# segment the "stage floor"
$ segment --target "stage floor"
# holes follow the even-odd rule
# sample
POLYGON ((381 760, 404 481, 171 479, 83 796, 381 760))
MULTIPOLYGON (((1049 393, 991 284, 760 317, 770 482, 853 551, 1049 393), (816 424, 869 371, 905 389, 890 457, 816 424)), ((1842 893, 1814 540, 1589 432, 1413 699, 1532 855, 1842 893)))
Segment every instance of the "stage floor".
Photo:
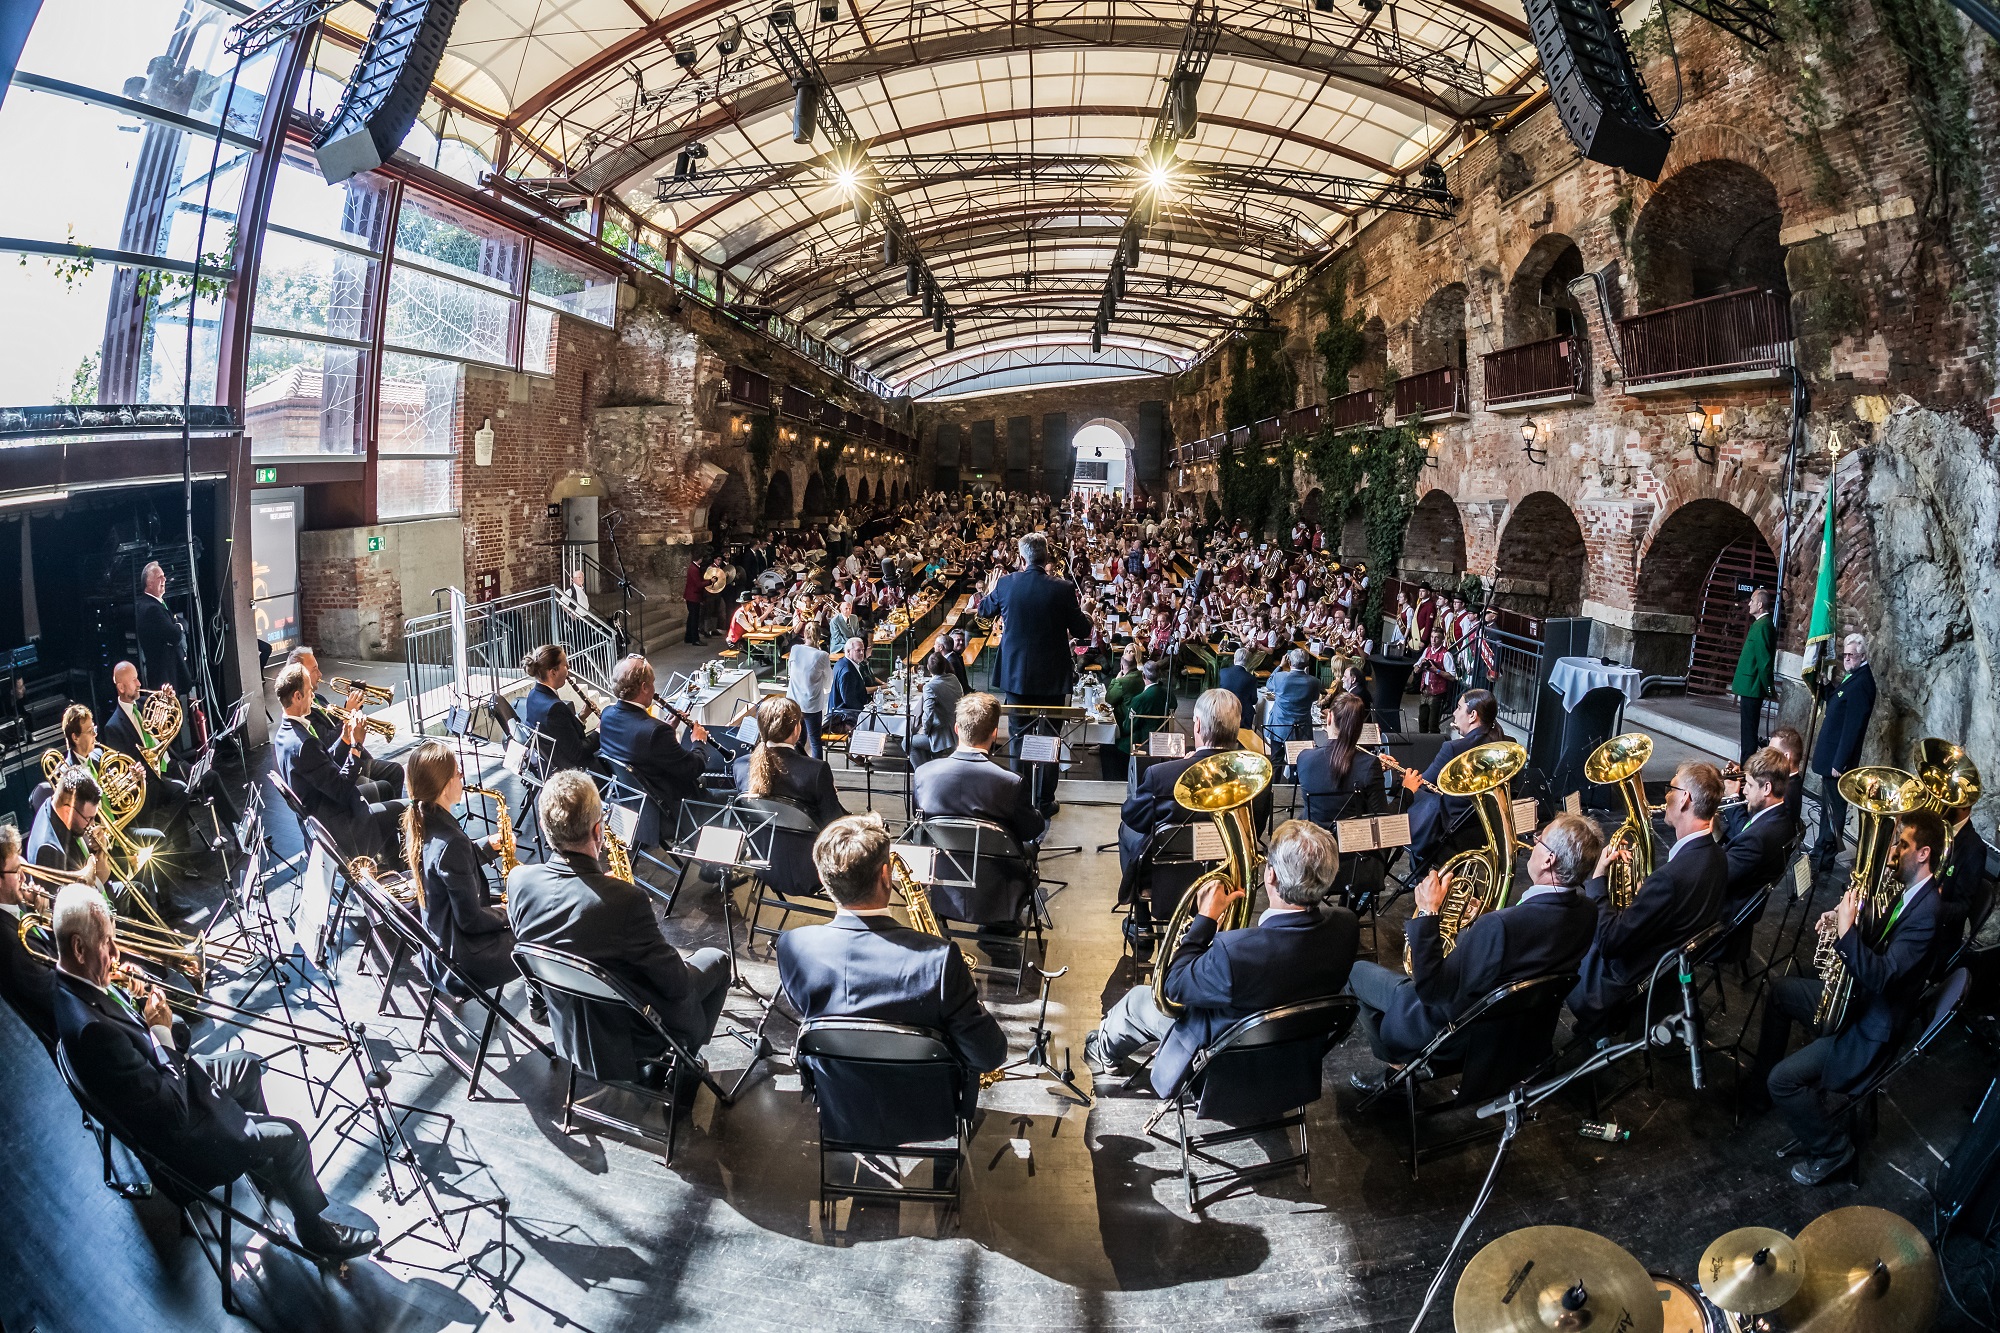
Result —
MULTIPOLYGON (((562 1076, 539 1056, 498 1055, 478 1102, 441 1058, 412 1052, 416 1023, 376 1017, 376 979, 356 972, 350 948, 338 982, 346 1019, 367 1024, 369 1047, 393 1074, 392 1098, 457 1117, 450 1133, 424 1122, 415 1133, 447 1206, 499 1190, 509 1198, 512 1326, 593 1331, 693 1327, 741 1329, 1405 1328, 1490 1164, 1491 1141, 1462 1148, 1408 1176, 1400 1115, 1358 1116, 1347 1074, 1375 1067, 1358 1032, 1327 1059, 1327 1095, 1311 1108, 1312 1185, 1294 1173, 1265 1180, 1190 1216, 1183 1207, 1174 1149, 1141 1133, 1157 1102, 1137 1091, 1108 1093, 1085 1109, 1049 1081, 1010 1081, 987 1092, 968 1158, 962 1215, 944 1228, 933 1205, 842 1205, 825 1230, 816 1204, 815 1116, 783 1059, 764 1064, 733 1107, 703 1091, 669 1168, 657 1150, 611 1133, 560 1131, 562 1076)), ((1633 1133, 1616 1145, 1579 1137, 1590 1103, 1579 1089, 1556 1096, 1524 1130, 1461 1260, 1502 1231, 1545 1222, 1585 1227, 1613 1238, 1653 1269, 1690 1279, 1709 1240, 1752 1223, 1794 1232, 1822 1210, 1856 1202, 1889 1207, 1929 1227, 1925 1181, 1962 1131, 1992 1061, 1958 1029, 1887 1095, 1859 1187, 1798 1188, 1772 1152, 1788 1135, 1772 1116, 1733 1124, 1728 1061, 1710 1057, 1706 1092, 1692 1092, 1685 1054, 1671 1052, 1607 1113, 1633 1133)), ((0 1159, 0 1321, 12 1330, 210 1329, 242 1326, 220 1312, 215 1281, 163 1202, 130 1204, 101 1187, 95 1149, 50 1064, 10 1013, 0 1013, 0 1096, 7 1149, 0 1159)), ((437 1330, 504 1323, 483 1283, 409 1266, 452 1258, 412 1237, 334 1282, 283 1253, 263 1254, 237 1286, 252 1326, 269 1329, 437 1330)), ((1053 899, 1051 1022, 1087 1088, 1082 1036, 1131 982, 1114 915, 1117 857, 1091 850, 1115 838, 1116 807, 1070 804, 1059 814, 1050 841, 1084 848, 1045 867, 1071 883, 1053 899)), ((380 1196, 383 1158, 367 1143, 329 1151, 316 1151, 329 1196, 398 1231, 423 1213, 380 1196)), ((719 894, 689 886, 666 932, 684 948, 723 942, 719 894)), ((1035 1016, 1035 996, 990 993, 1018 1055, 1035 1016)), ((744 979, 769 994, 776 973, 767 942, 742 954, 744 979)), ((728 1083, 745 1062, 746 1047, 721 1032, 706 1054, 728 1083)), ((312 1121, 298 1082, 272 1076, 274 1110, 312 1121)), ((1728 1040, 1749 999, 1732 985, 1711 1037, 1728 1040)), ((472 1255, 499 1237, 494 1217, 473 1214, 464 1249, 472 1255)), ((734 994, 722 1026, 753 1026, 759 1014, 752 996, 734 994)), ((1399 956, 1398 907, 1381 930, 1385 956, 1399 956)), ((1449 1285, 1426 1327, 1449 1328, 1449 1285)), ((1640 1072, 1635 1059, 1608 1075, 1606 1089, 1640 1072)), ((790 1047, 791 1025, 773 1021, 778 1046, 790 1047)), ((360 1092, 352 1069, 338 1076, 343 1093, 360 1092)), ((335 1057, 316 1054, 310 1065, 324 1077, 335 1057)))

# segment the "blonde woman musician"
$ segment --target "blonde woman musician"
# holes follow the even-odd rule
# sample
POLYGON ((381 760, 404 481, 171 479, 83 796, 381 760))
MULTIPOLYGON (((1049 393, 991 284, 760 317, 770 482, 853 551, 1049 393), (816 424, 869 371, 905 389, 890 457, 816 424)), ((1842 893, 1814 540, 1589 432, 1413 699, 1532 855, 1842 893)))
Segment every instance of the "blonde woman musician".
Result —
MULTIPOLYGON (((444 742, 433 739, 420 743, 405 763, 409 804, 403 815, 404 847, 426 927, 441 946, 445 957, 481 987, 497 989, 519 976, 511 958, 515 940, 504 913, 493 905, 483 866, 496 859, 492 838, 470 839, 451 812, 464 798, 464 785, 455 754, 444 742)), ((426 959, 428 973, 448 994, 459 994, 458 982, 426 959)))

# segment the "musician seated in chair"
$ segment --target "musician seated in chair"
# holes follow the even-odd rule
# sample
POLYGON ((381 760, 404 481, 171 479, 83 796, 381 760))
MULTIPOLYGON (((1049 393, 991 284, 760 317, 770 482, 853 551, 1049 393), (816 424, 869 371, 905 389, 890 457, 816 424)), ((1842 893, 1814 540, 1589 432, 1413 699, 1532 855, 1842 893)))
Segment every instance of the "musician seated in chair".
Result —
MULTIPOLYGON (((1444 952, 1440 912, 1451 887, 1451 878, 1433 870, 1415 889, 1415 913, 1405 924, 1409 975, 1366 960, 1355 963, 1349 985, 1360 1004, 1360 1022, 1377 1059, 1396 1067, 1414 1058, 1442 1031, 1492 991, 1513 982, 1574 971, 1590 948, 1596 930, 1597 910, 1583 894, 1583 885, 1602 853, 1604 837, 1595 824, 1581 815, 1561 814, 1549 822, 1535 842, 1527 863, 1530 885, 1513 905, 1483 912, 1472 903, 1470 919, 1461 918, 1451 953, 1444 952)), ((1362 1092, 1378 1091, 1381 1081, 1356 1073, 1350 1080, 1362 1092)))
MULTIPOLYGON (((466 797, 456 755, 444 742, 434 739, 421 742, 407 760, 407 787, 411 800, 404 814, 403 835, 412 883, 417 886, 424 923, 448 960, 478 986, 495 991, 521 976, 511 957, 515 940, 504 911, 493 906, 484 867, 498 857, 494 837, 472 840, 451 812, 466 797)), ((431 979, 452 995, 462 994, 461 986, 438 968, 431 979)))
POLYGON ((1085 1039, 1085 1057, 1095 1073, 1105 1074, 1151 1041, 1161 1042, 1150 1073, 1152 1086, 1162 1097, 1173 1094, 1198 1049, 1237 1021, 1255 1012, 1340 993, 1347 983, 1358 941, 1358 921, 1350 910, 1322 903, 1337 874, 1338 854, 1332 835, 1305 820, 1287 820, 1272 833, 1263 878, 1269 904, 1254 927, 1218 933, 1217 924, 1227 908, 1246 891, 1222 881, 1212 882, 1200 898, 1195 917, 1167 963, 1163 985, 1166 999, 1185 1010, 1177 1019, 1161 1011, 1150 986, 1133 987, 1085 1039))
POLYGON ((900 925, 889 910, 892 883, 891 840, 880 817, 872 813, 839 818, 822 830, 813 847, 815 869, 838 909, 830 922, 787 930, 778 937, 777 955, 782 991, 802 1022, 824 1017, 857 1017, 927 1028, 941 1033, 968 1070, 967 1098, 976 1096, 979 1073, 998 1069, 1006 1059, 1007 1041, 997 1021, 983 1006, 963 954, 950 940, 900 925))
MULTIPOLYGON (((1718 824, 1725 846, 1727 877, 1725 913, 1733 915, 1743 902, 1780 878, 1795 830, 1788 817, 1783 798, 1789 775, 1784 755, 1768 745, 1752 754, 1743 764, 1742 806, 1725 810, 1718 824)), ((1748 931, 1742 936, 1747 947, 1748 931)))
POLYGON ((1362 700, 1353 694, 1340 693, 1324 708, 1327 740, 1301 753, 1297 767, 1297 782, 1305 816, 1324 827, 1336 819, 1377 815, 1383 811, 1385 803, 1379 759, 1361 746, 1359 739, 1368 713, 1362 700))
POLYGON ((363 721, 358 711, 342 723, 340 737, 330 753, 311 728, 309 713, 313 705, 307 669, 298 663, 282 668, 275 687, 284 716, 272 739, 280 777, 299 799, 307 815, 323 824, 347 859, 361 854, 379 860, 401 860, 395 852, 403 801, 369 802, 362 794, 358 780, 365 758, 363 721))
POLYGON ((1610 898, 1607 875, 1614 861, 1631 862, 1630 850, 1607 845, 1584 892, 1596 904, 1599 917, 1596 937, 1580 968, 1580 980, 1567 999, 1579 1035, 1601 1036, 1605 1021, 1646 986, 1662 958, 1722 916, 1727 886, 1727 857, 1712 831, 1722 792, 1721 774, 1711 763, 1690 761, 1677 767, 1665 799, 1665 818, 1676 839, 1664 861, 1639 885, 1630 904, 1621 909, 1610 898))
POLYGON ((830 765, 803 752, 804 716, 796 701, 784 696, 766 696, 754 710, 760 739, 754 750, 735 759, 731 771, 738 793, 757 797, 778 797, 798 804, 811 816, 816 829, 823 829, 846 813, 839 797, 830 765))
MULTIPOLYGON (((912 781, 914 805, 921 815, 985 820, 1005 828, 1032 858, 1047 829, 1047 821, 1031 800, 1030 785, 1025 775, 1007 770, 991 757, 1001 714, 999 701, 991 694, 977 692, 961 697, 954 714, 954 729, 959 745, 948 754, 914 771, 912 781)), ((1012 936, 1022 929, 1017 921, 977 922, 982 932, 1012 936)), ((1012 961, 995 956, 995 963, 1007 967, 1012 961)), ((998 946, 1003 953, 1012 946, 998 946)))
POLYGON ((209 843, 196 829, 189 806, 197 802, 213 805, 217 830, 233 827, 241 815, 225 781, 212 765, 207 767, 199 781, 190 785, 171 776, 173 760, 146 724, 142 713, 139 672, 130 662, 121 662, 113 668, 114 700, 98 733, 98 740, 108 748, 127 754, 145 767, 148 790, 145 810, 149 824, 170 832, 184 815, 190 815, 187 825, 188 838, 205 846, 209 843), (157 765, 146 760, 149 749, 159 756, 157 765))
MULTIPOLYGON (((604 843, 603 805, 593 781, 581 771, 567 770, 555 773, 543 787, 537 805, 542 835, 554 852, 547 863, 519 865, 507 878, 508 915, 517 940, 573 953, 607 970, 656 1011, 664 1027, 695 1054, 707 1044, 722 1011, 730 980, 729 958, 722 949, 704 948, 684 959, 664 938, 648 891, 605 873, 599 866, 604 843)), ((636 1013, 607 1020, 601 1008, 550 1001, 551 1022, 568 1046, 585 1046, 601 1054, 629 1048, 633 1080, 657 1084, 664 1081, 664 1045, 636 1013)), ((691 1093, 701 1073, 686 1069, 678 1092, 691 1093)))
POLYGON ((646 658, 635 653, 620 660, 611 677, 616 700, 600 715, 598 754, 629 769, 658 811, 662 838, 672 837, 681 801, 699 794, 702 773, 710 767, 709 732, 697 722, 690 725, 690 745, 681 743, 672 724, 654 716, 650 710, 657 696, 655 670, 646 658))
POLYGON ((524 726, 539 733, 551 743, 551 770, 585 769, 603 774, 607 771, 597 757, 602 734, 587 732, 574 707, 557 693, 572 681, 565 651, 559 644, 545 644, 527 655, 521 663, 523 673, 536 680, 517 708, 517 715, 524 726))
POLYGON ((168 1003, 158 989, 142 988, 131 996, 112 988, 118 956, 111 916, 102 895, 88 885, 70 885, 57 896, 53 917, 59 964, 54 1004, 60 1043, 82 1088, 114 1123, 114 1128, 200 1188, 216 1188, 245 1174, 291 1209, 294 1235, 301 1247, 326 1260, 351 1258, 376 1248, 376 1232, 326 1221, 327 1201, 315 1178, 308 1138, 297 1122, 267 1115, 261 1085, 263 1062, 244 1050, 196 1059, 177 1047, 168 1003))
POLYGON ((54 972, 50 964, 29 949, 22 932, 29 878, 25 870, 20 833, 15 827, 0 825, 0 994, 47 1049, 53 1051, 57 1033, 54 1011, 54 972))
POLYGON ((1755 1064, 1745 1082, 1748 1109, 1779 1108, 1806 1155, 1790 1172, 1796 1182, 1815 1187, 1851 1164, 1856 1153, 1841 1106, 1864 1086, 1903 1036, 1937 965, 1956 943, 1939 930, 1944 910, 1933 872, 1947 847, 1944 824, 1937 814, 1919 809, 1897 818, 1891 860, 1901 891, 1883 919, 1866 910, 1864 891, 1852 887, 1833 910, 1822 915, 1817 926, 1853 987, 1837 1026, 1789 1056, 1785 1054, 1793 1024, 1814 1025, 1825 983, 1811 975, 1774 978, 1761 1026, 1755 1064))
MULTIPOLYGON (((312 699, 312 708, 308 716, 309 723, 323 746, 330 749, 337 743, 344 721, 319 694, 322 676, 315 649, 302 645, 288 653, 287 665, 296 664, 306 668, 312 699)), ((404 770, 398 762, 364 754, 358 782, 364 797, 372 803, 397 799, 404 795, 404 770)), ((365 701, 361 690, 350 691, 343 703, 344 710, 350 712, 360 709, 365 701)))
POLYGON ((845 731, 853 728, 862 712, 868 707, 872 692, 879 687, 869 672, 867 664, 867 645, 860 637, 846 640, 842 657, 835 662, 827 707, 827 719, 831 729, 845 731))
POLYGON ((60 872, 86 875, 97 888, 108 888, 112 879, 107 843, 101 834, 92 832, 102 800, 102 790, 85 766, 69 766, 58 775, 50 795, 35 815, 27 845, 27 860, 33 864, 60 872))
POLYGON ((1497 702, 1491 691, 1470 688, 1461 695, 1450 718, 1457 735, 1444 743, 1422 774, 1423 784, 1418 786, 1409 809, 1411 838, 1408 854, 1411 874, 1418 875, 1450 854, 1449 837, 1472 813, 1471 797, 1441 796, 1434 788, 1440 774, 1450 760, 1479 745, 1506 738, 1497 721, 1497 702))

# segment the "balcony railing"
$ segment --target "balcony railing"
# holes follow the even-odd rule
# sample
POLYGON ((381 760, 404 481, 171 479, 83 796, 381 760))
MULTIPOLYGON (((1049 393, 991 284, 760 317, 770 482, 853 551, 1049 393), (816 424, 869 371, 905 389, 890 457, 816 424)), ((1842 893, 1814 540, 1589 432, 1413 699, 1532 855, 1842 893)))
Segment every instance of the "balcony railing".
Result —
POLYGON ((1239 450, 1248 447, 1252 442, 1253 428, 1249 426, 1243 426, 1229 429, 1226 433, 1227 446, 1233 450, 1239 450))
POLYGON ((1258 420, 1253 426, 1255 443, 1261 445, 1275 443, 1281 439, 1284 433, 1284 422, 1279 416, 1258 420))
POLYGON ((1566 395, 1582 397, 1588 389, 1588 366, 1582 337, 1561 336, 1508 348, 1483 356, 1484 404, 1490 409, 1513 403, 1539 401, 1566 395))
POLYGON ((1380 414, 1377 390, 1369 389, 1342 395, 1331 400, 1326 406, 1326 420, 1335 431, 1379 424, 1380 414))
POLYGON ((1399 379, 1395 385, 1394 398, 1395 417, 1400 420, 1412 417, 1424 418, 1444 414, 1467 414, 1469 410, 1464 373, 1456 367, 1441 367, 1437 369, 1399 379))
POLYGON ((1322 410, 1319 405, 1314 404, 1292 410, 1284 416, 1284 434, 1298 436, 1309 435, 1317 431, 1321 422, 1322 410))
POLYGON ((1792 364, 1792 331, 1787 296, 1769 289, 1745 289, 1640 314, 1617 321, 1627 387, 1695 377, 1778 371, 1792 364))

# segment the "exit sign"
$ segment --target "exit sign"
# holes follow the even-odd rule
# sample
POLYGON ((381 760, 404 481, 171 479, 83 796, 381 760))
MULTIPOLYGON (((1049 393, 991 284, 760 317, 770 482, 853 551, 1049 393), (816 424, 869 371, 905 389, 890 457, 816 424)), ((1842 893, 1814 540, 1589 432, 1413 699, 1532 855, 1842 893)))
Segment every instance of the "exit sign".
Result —
POLYGON ((380 536, 372 536, 368 538, 368 546, 367 548, 370 553, 379 553, 383 548, 383 538, 380 536))
POLYGON ((255 485, 275 484, 277 480, 277 467, 257 467, 255 471, 255 485))

